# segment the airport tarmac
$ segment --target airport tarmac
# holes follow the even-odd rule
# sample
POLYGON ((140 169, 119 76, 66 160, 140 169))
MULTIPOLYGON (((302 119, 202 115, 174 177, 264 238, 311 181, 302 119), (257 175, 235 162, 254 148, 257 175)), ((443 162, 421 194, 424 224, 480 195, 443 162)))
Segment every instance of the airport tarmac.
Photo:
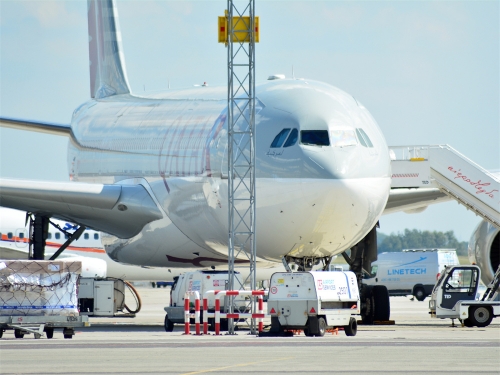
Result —
POLYGON ((359 326, 356 337, 348 337, 341 331, 337 336, 329 333, 323 337, 306 337, 302 335, 284 338, 260 338, 241 330, 234 336, 185 336, 181 324, 170 334, 163 329, 164 307, 169 299, 168 289, 140 286, 139 290, 143 303, 143 308, 136 318, 91 318, 91 327, 80 329, 72 340, 64 340, 61 331, 55 331, 53 339, 34 339, 33 335, 26 335, 24 339, 15 339, 12 331, 5 332, 0 342, 0 374, 224 374, 228 373, 320 374, 340 373, 345 374, 464 374, 500 374, 500 318, 496 318, 488 328, 451 327, 451 320, 431 319, 428 315, 428 298, 424 302, 412 301, 406 297, 391 297, 391 317, 397 324, 390 326, 359 326))

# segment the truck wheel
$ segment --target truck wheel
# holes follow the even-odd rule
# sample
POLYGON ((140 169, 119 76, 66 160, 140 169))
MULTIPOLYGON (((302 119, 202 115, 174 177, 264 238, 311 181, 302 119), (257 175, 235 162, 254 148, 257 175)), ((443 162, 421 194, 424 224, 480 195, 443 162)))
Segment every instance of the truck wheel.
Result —
POLYGON ((345 326, 344 329, 346 336, 356 336, 357 330, 357 322, 355 318, 351 317, 349 323, 349 325, 345 326))
POLYGON ((318 334, 315 336, 323 337, 325 334, 327 327, 327 325, 325 320, 323 317, 319 317, 318 320, 318 334))
POLYGON ((378 285, 373 287, 372 291, 374 304, 373 319, 377 321, 385 321, 389 320, 390 314, 390 304, 389 295, 388 291, 386 287, 382 285, 378 285))
POLYGON ((2 338, 4 330, 2 329, 0 329, 0 338, 2 338))
POLYGON ((491 322, 493 318, 491 311, 488 307, 482 306, 471 306, 470 309, 469 314, 469 318, 473 324, 474 325, 478 327, 484 327, 488 326, 491 322))
POLYGON ((18 329, 16 329, 15 328, 14 333, 15 338, 22 338, 24 337, 24 333, 22 333, 22 331, 18 329))
POLYGON ((54 332, 54 328, 50 327, 47 327, 44 329, 47 339, 52 339, 53 337, 54 332))
POLYGON ((174 323, 169 319, 167 314, 165 317, 164 323, 164 327, 166 332, 172 332, 174 328, 174 323))
POLYGON ((413 294, 418 301, 424 301, 426 297, 426 295, 425 291, 423 287, 416 287, 414 290, 413 294))

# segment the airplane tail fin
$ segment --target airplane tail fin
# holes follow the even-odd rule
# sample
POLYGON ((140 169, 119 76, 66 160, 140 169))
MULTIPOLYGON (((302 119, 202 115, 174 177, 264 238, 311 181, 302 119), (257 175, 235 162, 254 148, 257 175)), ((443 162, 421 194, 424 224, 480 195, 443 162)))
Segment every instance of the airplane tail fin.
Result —
POLYGON ((130 93, 130 90, 126 73, 123 53, 121 43, 121 34, 119 26, 117 10, 113 0, 88 0, 89 53, 90 61, 90 81, 91 97, 98 99, 114 95, 130 93))

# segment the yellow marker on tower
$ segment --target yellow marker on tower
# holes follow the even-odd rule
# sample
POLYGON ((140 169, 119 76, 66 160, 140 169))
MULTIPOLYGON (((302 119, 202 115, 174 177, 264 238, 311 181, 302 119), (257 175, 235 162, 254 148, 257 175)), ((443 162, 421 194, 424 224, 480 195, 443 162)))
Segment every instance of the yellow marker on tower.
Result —
MULTIPOLYGON (((250 16, 244 16, 242 17, 233 17, 232 28, 234 31, 233 36, 231 42, 236 43, 250 43, 250 34, 248 31, 250 27, 250 16)), ((226 9, 225 16, 218 16, 218 42, 228 44, 228 34, 230 34, 230 31, 228 27, 228 13, 226 9)), ((259 17, 256 15, 254 23, 254 42, 258 44, 260 37, 260 30, 259 17)))

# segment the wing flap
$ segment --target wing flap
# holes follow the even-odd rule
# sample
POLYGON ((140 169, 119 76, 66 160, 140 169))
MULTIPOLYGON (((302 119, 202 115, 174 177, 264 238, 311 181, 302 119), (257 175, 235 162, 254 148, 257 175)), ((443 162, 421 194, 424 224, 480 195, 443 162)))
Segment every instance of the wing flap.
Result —
POLYGON ((96 230, 105 232, 121 238, 129 238, 138 234, 147 223, 164 217, 147 190, 141 185, 118 185, 92 184, 69 182, 53 182, 29 180, 0 179, 0 206, 12 208, 74 222, 96 230))

